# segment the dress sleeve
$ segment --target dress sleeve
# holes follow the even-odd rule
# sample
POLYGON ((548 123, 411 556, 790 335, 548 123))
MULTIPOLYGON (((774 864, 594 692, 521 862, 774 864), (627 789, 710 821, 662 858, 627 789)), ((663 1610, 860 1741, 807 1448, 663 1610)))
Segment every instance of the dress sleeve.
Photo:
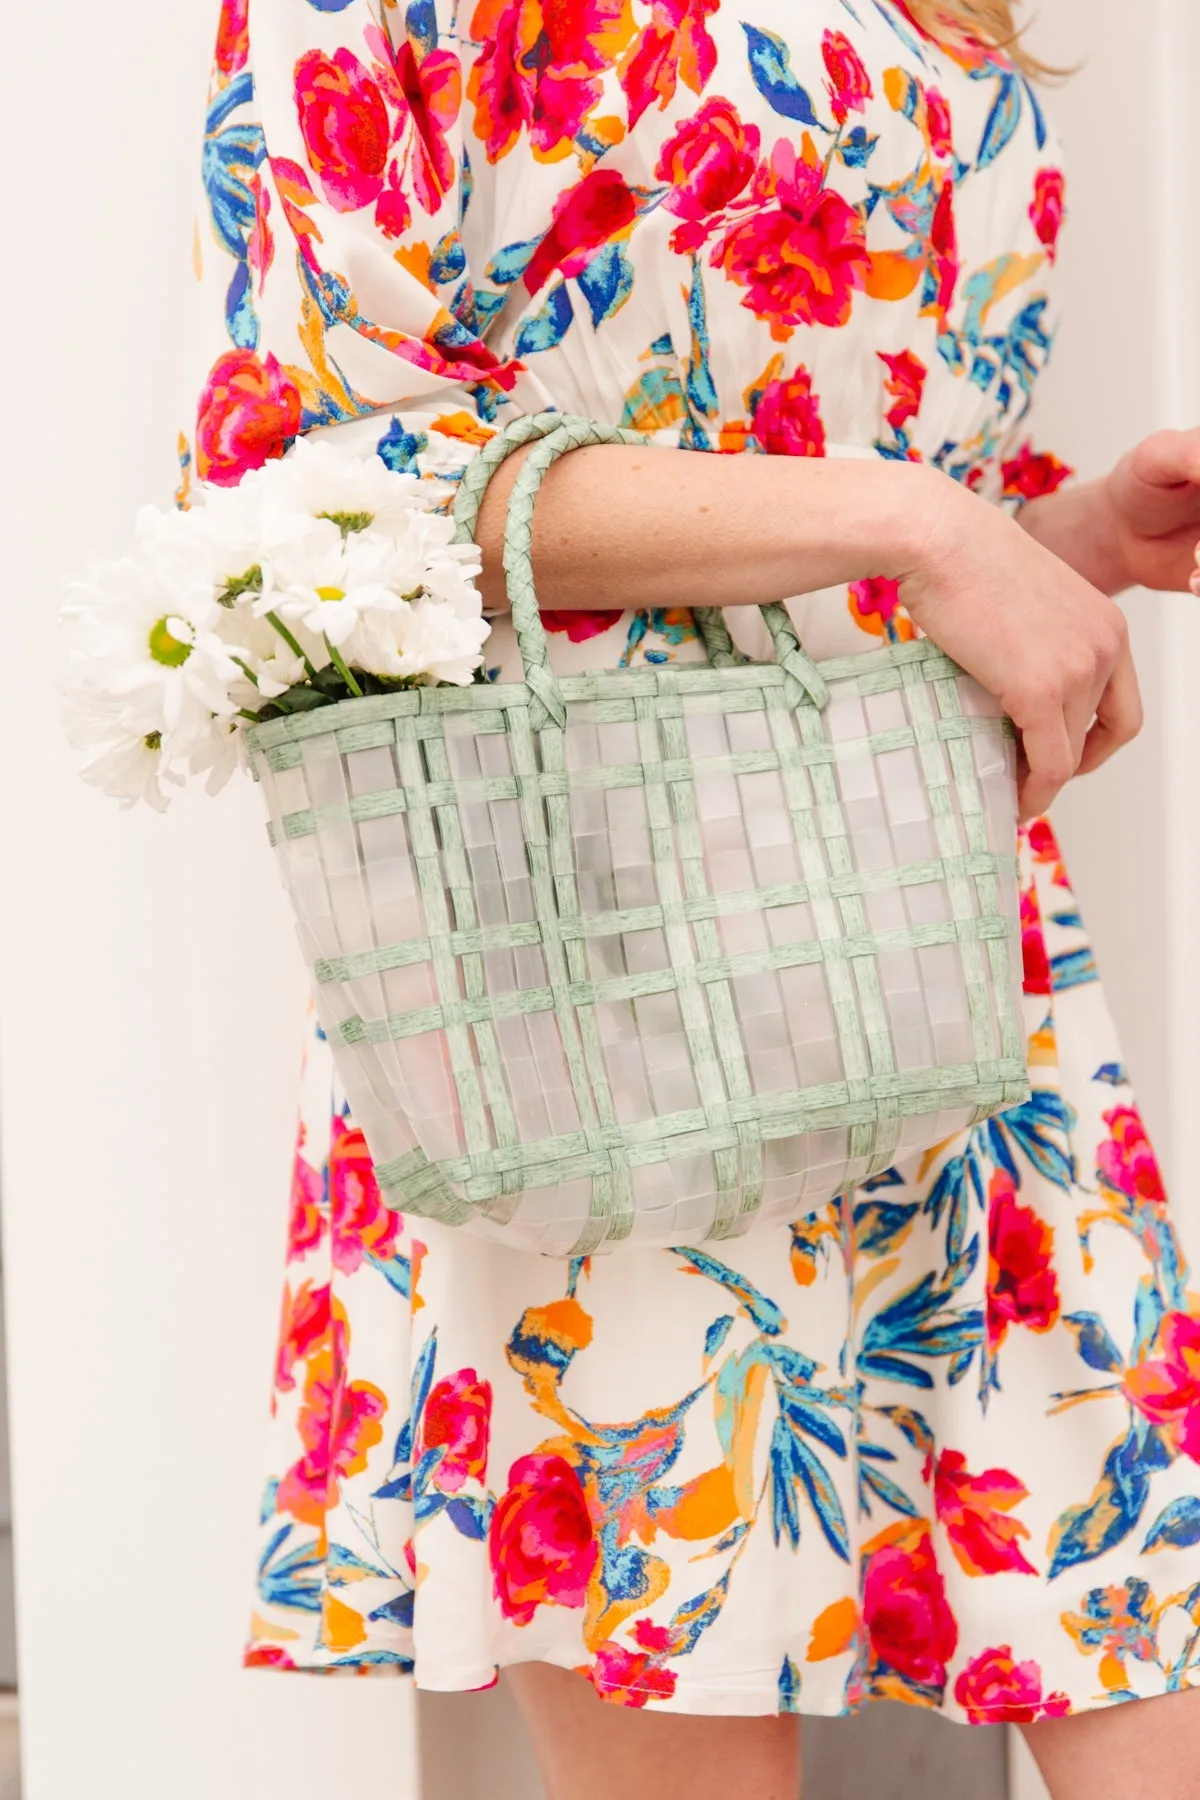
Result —
POLYGON ((204 145, 204 213, 196 245, 206 331, 194 439, 184 456, 200 479, 226 486, 283 451, 299 433, 387 412, 395 415, 384 436, 393 467, 410 467, 445 439, 470 450, 520 405, 514 394, 520 364, 499 360, 486 346, 460 229, 471 186, 462 133, 463 85, 457 46, 440 11, 450 0, 414 0, 404 9, 368 0, 223 0, 204 145))

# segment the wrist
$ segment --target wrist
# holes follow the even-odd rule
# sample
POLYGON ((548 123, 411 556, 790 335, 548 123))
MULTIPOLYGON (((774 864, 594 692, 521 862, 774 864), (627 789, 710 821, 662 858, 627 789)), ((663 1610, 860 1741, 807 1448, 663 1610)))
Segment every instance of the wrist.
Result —
POLYGON ((1034 538, 1102 592, 1112 597, 1135 584, 1117 522, 1118 516, 1111 490, 1111 475, 1095 481, 1071 484, 1058 492, 1029 502, 1018 516, 1018 522, 1034 538))

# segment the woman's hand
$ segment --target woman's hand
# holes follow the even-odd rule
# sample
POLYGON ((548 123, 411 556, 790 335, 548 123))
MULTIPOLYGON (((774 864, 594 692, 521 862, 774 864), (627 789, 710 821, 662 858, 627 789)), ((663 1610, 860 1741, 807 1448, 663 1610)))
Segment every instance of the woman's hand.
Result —
POLYGON ((1115 604, 1005 515, 941 476, 930 477, 941 485, 931 496, 928 535, 912 567, 901 574, 901 597, 916 625, 998 697, 1021 733, 1020 804, 1023 819, 1043 813, 1071 776, 1096 768, 1140 731, 1143 714, 1124 616, 1115 604))
POLYGON ((1066 487, 1054 495, 1030 502, 1020 520, 1032 535, 1110 596, 1134 585, 1167 591, 1185 591, 1196 571, 1200 521, 1200 428, 1189 431, 1163 430, 1147 438, 1127 453, 1105 479, 1066 487))

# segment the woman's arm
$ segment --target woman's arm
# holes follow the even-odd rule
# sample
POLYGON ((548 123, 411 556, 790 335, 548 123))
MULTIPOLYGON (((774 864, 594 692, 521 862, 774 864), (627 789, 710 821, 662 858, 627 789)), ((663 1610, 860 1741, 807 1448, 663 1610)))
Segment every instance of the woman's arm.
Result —
POLYGON ((1069 485, 1054 494, 1029 502, 1020 515, 1022 525, 1036 538, 1103 592, 1112 595, 1138 585, 1166 591, 1184 591, 1195 574, 1197 541, 1200 537, 1200 429, 1158 432, 1133 448, 1104 479, 1069 485))
MULTIPOLYGON (((997 696, 1022 733, 1021 801, 1025 817, 1042 812, 1072 775, 1097 766, 1141 729, 1141 708, 1122 615, 1113 603, 1019 525, 938 472, 918 465, 881 461, 706 455, 655 447, 605 446, 580 450, 554 464, 539 495, 533 556, 540 603, 549 609, 757 605, 874 575, 894 576, 914 622, 997 696)), ((509 457, 489 489, 479 523, 485 604, 496 610, 505 605, 501 564, 505 504, 523 456, 509 457)))

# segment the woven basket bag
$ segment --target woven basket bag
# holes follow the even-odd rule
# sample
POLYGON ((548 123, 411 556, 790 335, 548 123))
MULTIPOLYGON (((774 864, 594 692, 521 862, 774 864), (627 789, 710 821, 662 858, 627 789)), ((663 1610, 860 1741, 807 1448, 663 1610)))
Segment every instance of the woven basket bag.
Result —
POLYGON ((460 539, 470 539, 488 480, 508 452, 535 439, 511 497, 504 560, 524 682, 412 688, 261 723, 248 740, 332 1053, 388 1201, 398 1208, 550 1255, 581 1255, 613 1244, 692 1245, 802 1215, 914 1152, 1025 1097, 1013 730, 980 686, 926 640, 814 665, 782 607, 763 608, 776 660, 754 664, 736 654, 719 611, 695 614, 709 660, 555 677, 534 593, 530 549, 536 489, 555 458, 584 444, 645 441, 633 434, 552 413, 523 419, 492 441, 469 468, 455 507, 460 539))

